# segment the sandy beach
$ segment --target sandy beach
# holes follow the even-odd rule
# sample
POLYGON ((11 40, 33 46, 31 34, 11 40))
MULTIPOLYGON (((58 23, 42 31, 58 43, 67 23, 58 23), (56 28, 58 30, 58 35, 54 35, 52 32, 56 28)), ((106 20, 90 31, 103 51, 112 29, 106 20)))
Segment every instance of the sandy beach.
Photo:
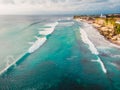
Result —
POLYGON ((89 24, 94 28, 102 35, 103 35, 105 39, 114 44, 118 46, 120 46, 120 34, 115 34, 114 32, 114 28, 113 30, 112 26, 108 27, 104 26, 101 24, 100 24, 93 20, 87 20, 86 18, 82 19, 79 18, 75 19, 75 20, 79 22, 84 22, 89 24))

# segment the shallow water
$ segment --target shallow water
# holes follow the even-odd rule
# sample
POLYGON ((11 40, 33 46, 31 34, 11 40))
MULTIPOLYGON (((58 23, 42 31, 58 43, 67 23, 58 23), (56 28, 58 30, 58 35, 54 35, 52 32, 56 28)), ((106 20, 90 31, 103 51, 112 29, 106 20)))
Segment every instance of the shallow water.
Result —
MULTIPOLYGON (((101 36, 95 36, 93 37, 92 33, 87 30, 89 29, 93 30, 91 27, 87 26, 82 27, 84 26, 83 25, 71 19, 72 17, 68 19, 68 17, 60 17, 60 16, 48 18, 48 17, 37 16, 24 17, 26 16, 21 16, 21 18, 16 17, 15 21, 13 21, 14 17, 9 17, 9 21, 6 27, 5 19, 4 21, 2 28, 6 28, 5 30, 1 31, 0 32, 2 32, 2 38, 0 38, 0 42, 4 42, 7 40, 9 40, 6 45, 10 46, 13 45, 9 51, 7 46, 3 46, 0 50, 0 56, 6 57, 9 53, 15 57, 17 58, 24 54, 17 62, 6 71, 0 75, 0 90, 119 90, 120 81, 119 80, 119 61, 120 57, 119 56, 119 52, 120 52, 118 48, 111 46, 106 46, 108 42, 104 42, 101 40, 97 40, 94 38, 101 38, 101 36), (36 50, 32 53, 28 53, 29 48, 33 45, 31 44, 37 41, 36 40, 35 36, 40 37, 46 37, 47 39, 45 43, 36 50), (50 24, 55 22, 59 22, 58 23, 55 27, 53 32, 51 34, 47 34, 43 35, 38 32, 43 31, 47 28, 51 28, 50 24), (104 66, 107 71, 107 73, 104 72, 100 63, 96 62, 93 61, 98 60, 98 58, 100 58, 104 66), (81 35, 87 35, 86 41, 86 44, 81 35), (82 33, 80 33, 81 27, 83 31, 84 30, 86 34, 82 33), (98 50, 98 54, 94 53, 93 54, 94 50, 98 50), (8 24, 12 21, 12 25, 8 24), (100 43, 105 43, 103 44, 98 44, 100 43), (14 44, 18 44, 19 45, 14 45, 14 44), (14 27, 15 25, 15 28, 11 28, 14 27), (22 21, 22 23, 19 22, 22 21), (91 42, 91 44, 88 43, 91 42), (27 43, 32 43, 30 44, 27 43), (92 47, 91 49, 89 48, 92 47)), ((7 62, 7 59, 3 60, 4 59, 0 59, 0 64, 3 65, 7 62)), ((12 62, 11 56, 9 59, 9 63, 6 64, 13 63, 12 62)), ((0 70, 1 70, 6 67, 2 67, 0 70)), ((94 31, 92 32, 95 33, 94 31)))

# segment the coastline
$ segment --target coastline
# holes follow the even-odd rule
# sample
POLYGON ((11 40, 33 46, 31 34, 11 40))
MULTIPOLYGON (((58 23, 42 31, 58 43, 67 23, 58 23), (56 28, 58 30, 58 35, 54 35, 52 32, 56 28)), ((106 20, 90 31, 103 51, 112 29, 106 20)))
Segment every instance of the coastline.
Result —
MULTIPOLYGON (((120 46, 120 41, 116 41, 111 38, 109 38, 105 35, 104 34, 105 32, 100 29, 102 28, 98 28, 93 25, 95 24, 89 24, 93 26, 91 27, 94 27, 103 37, 104 35, 104 38, 113 44, 118 45, 116 46, 120 46)), ((87 21, 86 23, 88 23, 87 21)), ((111 33, 110 32, 110 34, 111 34, 111 33)), ((117 38, 117 37, 116 36, 116 38, 117 38)))
MULTIPOLYGON (((103 37, 104 35, 105 40, 109 41, 110 42, 113 44, 114 44, 120 47, 120 42, 110 39, 111 38, 108 39, 105 35, 101 34, 100 30, 101 31, 99 28, 98 28, 93 25, 95 24, 90 24, 94 29, 95 28, 103 37)), ((88 23, 89 24, 88 22, 85 23, 88 23)), ((104 31, 103 32, 104 34, 104 31)))
POLYGON ((107 37, 108 36, 101 34, 105 32, 100 29, 103 27, 97 27, 93 24, 95 23, 92 23, 86 20, 83 20, 78 18, 74 20, 78 21, 76 22, 81 22, 86 23, 90 25, 98 32, 99 32, 99 34, 103 36, 105 40, 111 43, 111 45, 112 43, 114 47, 115 46, 119 48, 120 48, 120 41, 111 40, 113 39, 111 38, 108 39, 107 37))

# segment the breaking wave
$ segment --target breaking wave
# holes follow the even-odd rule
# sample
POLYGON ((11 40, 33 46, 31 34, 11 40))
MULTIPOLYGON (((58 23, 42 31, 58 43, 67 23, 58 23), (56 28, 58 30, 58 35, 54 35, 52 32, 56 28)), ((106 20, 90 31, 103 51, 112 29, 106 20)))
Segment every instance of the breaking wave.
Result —
POLYGON ((13 60, 15 61, 10 64, 8 64, 9 60, 7 63, 6 69, 5 67, 1 72, 0 70, 0 74, 2 74, 12 67, 16 65, 18 63, 20 63, 18 62, 22 60, 21 59, 25 56, 29 54, 27 52, 23 54, 19 57, 17 58, 19 59, 13 60))
POLYGON ((97 60, 93 60, 91 61, 97 62, 101 65, 102 71, 105 73, 107 73, 107 71, 104 65, 104 64, 98 55, 99 55, 99 53, 96 48, 94 44, 90 41, 85 31, 83 30, 85 29, 80 28, 80 32, 82 41, 86 44, 89 45, 89 50, 93 53, 91 54, 95 54, 97 56, 97 60))
MULTIPOLYGON (((19 59, 13 60, 15 61, 10 64, 8 64, 9 60, 7 63, 6 69, 5 67, 1 72, 0 70, 0 74, 4 74, 3 73, 10 70, 13 66, 18 65, 27 57, 32 53, 36 51, 38 49, 45 43, 47 39, 46 36, 42 37, 39 37, 35 36, 36 39, 38 39, 34 42, 30 42, 28 43, 33 45, 28 49, 29 50, 18 58, 19 59)), ((48 24, 45 26, 49 26, 52 28, 47 29, 47 27, 44 33, 41 33, 47 35, 52 33, 53 32, 55 28, 58 23, 57 21, 56 23, 48 24)))
POLYGON ((52 33, 55 29, 55 28, 58 23, 59 22, 57 22, 53 23, 44 25, 49 27, 51 28, 46 28, 42 31, 39 31, 39 34, 42 35, 48 35, 52 33))
POLYGON ((30 48, 29 47, 28 53, 32 53, 38 49, 38 48, 44 44, 47 39, 46 38, 46 37, 41 38, 37 37, 37 39, 30 48))

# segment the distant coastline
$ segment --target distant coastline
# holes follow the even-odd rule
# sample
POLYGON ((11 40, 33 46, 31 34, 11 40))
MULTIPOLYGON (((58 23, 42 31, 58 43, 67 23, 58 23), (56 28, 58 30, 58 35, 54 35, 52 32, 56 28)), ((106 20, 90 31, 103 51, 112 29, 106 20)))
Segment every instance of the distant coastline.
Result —
POLYGON ((102 14, 98 16, 85 16, 87 15, 76 16, 72 17, 77 21, 80 21, 85 22, 89 24, 90 24, 99 31, 99 33, 105 37, 105 39, 109 40, 110 42, 115 44, 119 46, 120 46, 120 14, 114 14, 102 15, 102 14))

